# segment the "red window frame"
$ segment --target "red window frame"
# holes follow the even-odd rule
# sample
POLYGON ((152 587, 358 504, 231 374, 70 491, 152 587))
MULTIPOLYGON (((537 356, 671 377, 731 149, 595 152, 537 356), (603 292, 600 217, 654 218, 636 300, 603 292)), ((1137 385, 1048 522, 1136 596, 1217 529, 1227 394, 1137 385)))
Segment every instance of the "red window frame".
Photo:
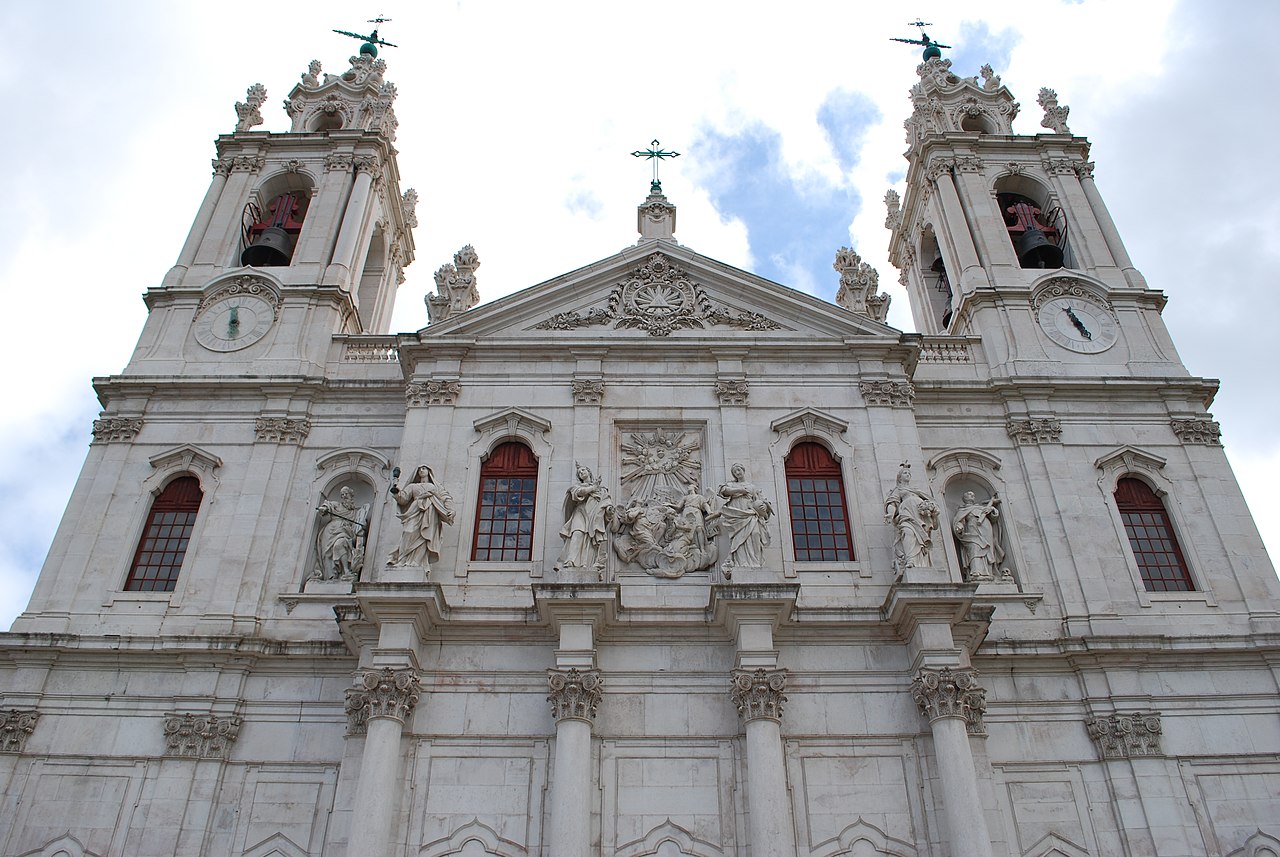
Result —
POLYGON ((1153 592, 1176 591, 1195 591, 1195 587, 1166 508, 1160 497, 1143 480, 1126 477, 1118 481, 1114 497, 1120 515, 1145 588, 1153 592))
POLYGON ((173 480, 155 497, 133 558, 125 586, 126 591, 170 592, 174 590, 188 547, 203 495, 198 478, 186 474, 173 480))
POLYGON ((797 562, 852 561, 854 557, 847 504, 840 465, 825 447, 814 441, 802 441, 794 446, 785 460, 790 518, 795 558, 797 562))
POLYGON ((507 441, 495 448, 481 468, 471 555, 472 561, 528 561, 532 559, 533 522, 536 499, 538 461, 529 447, 519 441, 507 441))

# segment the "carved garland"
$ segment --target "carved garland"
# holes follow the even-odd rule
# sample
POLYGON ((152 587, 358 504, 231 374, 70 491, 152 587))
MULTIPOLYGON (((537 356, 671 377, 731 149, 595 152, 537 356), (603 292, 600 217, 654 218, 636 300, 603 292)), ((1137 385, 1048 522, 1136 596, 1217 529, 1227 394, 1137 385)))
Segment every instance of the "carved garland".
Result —
POLYGON ((172 714, 164 717, 163 732, 165 739, 164 756, 200 759, 228 759, 231 746, 237 738, 242 721, 240 717, 212 715, 172 714))
POLYGON ((1147 756, 1161 756, 1162 752, 1160 741, 1162 733, 1161 716, 1159 712, 1136 712, 1127 715, 1118 713, 1104 718, 1087 719, 1085 724, 1090 737, 1097 743, 1102 759, 1118 759, 1147 756))
POLYGON ((566 670, 548 669, 548 682, 549 694, 546 700, 551 703, 553 717, 558 721, 566 719, 576 719, 590 722, 594 720, 602 695, 602 679, 599 670, 580 670, 573 668, 566 670))
POLYGON ((39 716, 38 712, 15 709, 5 709, 0 711, 0 752, 11 753, 22 753, 28 738, 34 731, 39 716))
POLYGON ((461 390, 460 382, 453 380, 437 380, 433 379, 422 383, 409 383, 406 387, 406 404, 411 407, 420 407, 430 405, 455 405, 461 390))
POLYGON ((879 381, 861 381, 858 386, 867 405, 872 406, 913 407, 915 392, 914 386, 909 382, 879 381))
POLYGON ((369 719, 376 717, 395 719, 403 723, 409 720, 420 698, 420 679, 414 670, 384 668, 380 670, 363 670, 356 675, 354 686, 347 689, 344 707, 348 718, 347 735, 365 734, 369 719))
POLYGON ((1020 445, 1037 445, 1043 443, 1061 443, 1062 427, 1060 421, 1055 417, 1038 418, 1010 419, 1007 424, 1007 433, 1020 445))
POLYGON ((592 308, 584 312, 572 311, 557 314, 536 325, 535 329, 564 330, 612 324, 614 328, 637 328, 653 336, 667 336, 678 330, 719 325, 754 331, 781 329, 781 325, 758 313, 747 311, 734 312, 724 305, 713 305, 699 284, 690 279, 689 275, 661 253, 655 253, 626 280, 614 286, 604 307, 592 308))
POLYGON ((142 418, 115 417, 106 417, 94 420, 92 432, 95 443, 125 442, 132 442, 140 431, 143 424, 142 418))
POLYGON ((291 444, 301 444, 308 435, 311 427, 310 421, 305 418, 260 417, 255 420, 255 437, 257 441, 291 444))
POLYGON ((1171 428, 1180 441, 1185 444, 1199 444, 1213 446, 1221 446, 1221 431, 1219 423, 1207 417, 1205 418, 1175 418, 1171 420, 1171 428))
POLYGON ((968 733, 982 735, 986 734, 983 718, 986 709, 985 690, 977 682, 977 670, 944 668, 940 670, 922 669, 912 681, 911 694, 922 714, 932 721, 946 717, 959 717, 965 719, 968 733))
POLYGON ((764 718, 780 721, 787 698, 784 692, 788 674, 786 669, 767 670, 763 669, 750 670, 734 669, 731 674, 731 698, 744 723, 757 719, 764 718))

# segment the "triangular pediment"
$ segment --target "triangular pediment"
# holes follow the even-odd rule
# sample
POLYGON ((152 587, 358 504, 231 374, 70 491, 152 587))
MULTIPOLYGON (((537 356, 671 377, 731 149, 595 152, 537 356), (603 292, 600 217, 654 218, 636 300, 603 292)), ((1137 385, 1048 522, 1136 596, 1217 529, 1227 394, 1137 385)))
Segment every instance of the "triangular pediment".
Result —
POLYGON ((722 338, 795 339, 899 336, 896 329, 823 300, 696 253, 671 241, 647 241, 600 261, 443 320, 418 332, 424 341, 447 336, 560 340, 604 339, 665 340, 722 338))

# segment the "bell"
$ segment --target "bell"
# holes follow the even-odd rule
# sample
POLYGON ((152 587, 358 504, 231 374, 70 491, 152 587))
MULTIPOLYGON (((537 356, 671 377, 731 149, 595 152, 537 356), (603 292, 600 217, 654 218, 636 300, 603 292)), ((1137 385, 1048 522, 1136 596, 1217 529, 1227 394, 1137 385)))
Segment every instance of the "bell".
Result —
POLYGON ((1031 224, 1015 241, 1015 250, 1022 268, 1037 268, 1054 269, 1063 267, 1064 256, 1062 250, 1048 239, 1042 230, 1031 224))
POLYGON ((242 265, 260 268, 264 267, 285 266, 290 263, 293 250, 293 240, 286 230, 276 225, 265 228, 249 247, 243 251, 240 260, 242 265))

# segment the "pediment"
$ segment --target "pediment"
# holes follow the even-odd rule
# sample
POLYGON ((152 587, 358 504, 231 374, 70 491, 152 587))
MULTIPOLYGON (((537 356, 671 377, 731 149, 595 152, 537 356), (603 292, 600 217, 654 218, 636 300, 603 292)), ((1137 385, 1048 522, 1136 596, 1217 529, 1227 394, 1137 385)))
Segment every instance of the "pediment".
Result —
POLYGON ((671 242, 654 240, 644 242, 606 259, 449 318, 418 331, 424 342, 444 336, 562 340, 606 339, 612 344, 621 340, 664 341, 749 338, 768 340, 897 336, 899 331, 865 316, 854 314, 829 302, 706 257, 671 242))

